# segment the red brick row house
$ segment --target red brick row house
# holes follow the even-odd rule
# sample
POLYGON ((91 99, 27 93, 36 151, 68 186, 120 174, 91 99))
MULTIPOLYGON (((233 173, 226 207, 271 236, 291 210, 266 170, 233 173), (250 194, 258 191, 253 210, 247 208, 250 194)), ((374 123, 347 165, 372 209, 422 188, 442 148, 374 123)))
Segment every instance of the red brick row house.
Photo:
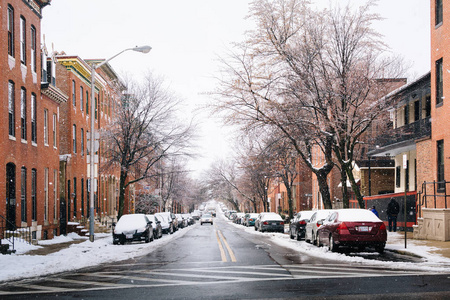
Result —
MULTIPOLYGON (((0 111, 1 115, 0 132, 3 137, 0 142, 0 160, 3 170, 0 174, 0 236, 6 231, 25 227, 31 234, 33 239, 47 239, 67 232, 67 224, 71 221, 85 223, 89 213, 89 195, 87 150, 88 146, 87 137, 90 130, 91 72, 91 63, 97 63, 103 60, 84 60, 80 57, 66 55, 62 53, 49 53, 41 40, 41 28, 42 10, 52 1, 26 0, 0 0, 1 41, 7 41, 0 43, 0 111)), ((117 106, 121 104, 121 97, 124 87, 116 74, 109 64, 104 64, 97 72, 95 90, 95 123, 96 131, 102 129, 112 121, 117 106)), ((98 221, 110 223, 117 214, 119 168, 113 168, 101 172, 98 176, 98 189, 95 195, 95 216, 98 221)), ((98 152, 100 158, 95 170, 99 170, 106 161, 102 154, 102 143, 98 152)), ((134 211, 132 197, 127 197, 126 211, 134 211)))

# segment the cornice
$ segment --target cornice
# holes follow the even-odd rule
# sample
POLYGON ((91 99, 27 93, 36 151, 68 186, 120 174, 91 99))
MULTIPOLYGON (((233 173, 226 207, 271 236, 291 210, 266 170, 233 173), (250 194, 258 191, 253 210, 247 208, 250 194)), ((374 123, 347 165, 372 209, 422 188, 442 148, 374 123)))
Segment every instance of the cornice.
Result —
POLYGON ((62 92, 61 90, 50 84, 46 83, 45 84, 41 84, 41 93, 57 103, 60 104, 68 101, 69 97, 62 92))

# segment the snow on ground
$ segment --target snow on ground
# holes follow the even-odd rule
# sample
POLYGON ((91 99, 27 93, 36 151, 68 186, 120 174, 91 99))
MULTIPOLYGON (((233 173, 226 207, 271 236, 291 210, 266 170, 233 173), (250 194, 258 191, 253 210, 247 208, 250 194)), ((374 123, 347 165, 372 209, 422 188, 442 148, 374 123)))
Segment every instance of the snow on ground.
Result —
POLYGON ((400 233, 388 232, 388 238, 386 246, 386 251, 395 251, 402 252, 421 257, 423 261, 419 263, 405 262, 382 261, 370 259, 366 259, 363 257, 378 256, 378 252, 359 252, 357 256, 351 256, 341 253, 330 252, 327 247, 319 247, 302 241, 298 241, 290 239, 289 234, 275 233, 262 233, 254 230, 254 227, 247 227, 235 224, 226 218, 223 214, 219 213, 219 217, 228 222, 237 228, 251 234, 265 236, 269 236, 272 242, 285 247, 290 248, 299 252, 299 254, 304 253, 313 256, 336 261, 360 263, 361 264, 385 266, 390 268, 401 269, 406 269, 423 270, 439 272, 450 272, 450 259, 434 253, 435 248, 424 246, 423 241, 411 240, 407 240, 407 249, 404 248, 404 236, 400 233))
MULTIPOLYGON (((194 226, 190 226, 171 235, 165 235, 160 239, 155 240, 149 243, 136 243, 121 245, 112 245, 112 234, 95 234, 95 239, 93 243, 88 240, 80 243, 73 244, 68 247, 57 252, 45 255, 27 255, 26 252, 37 249, 42 247, 19 242, 15 243, 16 254, 7 255, 0 255, 0 265, 2 265, 2 270, 0 273, 0 281, 12 280, 16 279, 36 277, 84 268, 98 265, 105 263, 130 259, 150 253, 156 249, 167 244, 174 239, 181 237, 187 232, 191 230, 194 226)), ((85 238, 73 233, 66 236, 60 236, 48 241, 39 241, 39 244, 44 245, 62 243, 85 238)))

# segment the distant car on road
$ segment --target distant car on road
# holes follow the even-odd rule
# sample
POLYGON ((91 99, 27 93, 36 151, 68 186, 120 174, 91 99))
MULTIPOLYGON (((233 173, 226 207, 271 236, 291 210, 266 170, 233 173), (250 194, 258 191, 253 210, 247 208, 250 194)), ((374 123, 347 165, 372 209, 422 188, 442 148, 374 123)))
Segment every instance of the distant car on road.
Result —
POLYGON ((373 212, 363 209, 341 209, 332 213, 324 220, 318 230, 318 245, 327 245, 330 251, 337 251, 339 247, 347 246, 350 247, 357 247, 361 250, 368 246, 374 247, 377 252, 382 253, 384 250, 387 238, 386 226, 373 212))
POLYGON ((305 238, 305 232, 306 226, 315 211, 299 211, 294 217, 291 221, 289 225, 289 230, 290 238, 293 239, 300 240, 305 238))
POLYGON ((154 239, 153 233, 153 229, 150 220, 143 214, 125 214, 127 215, 122 215, 117 224, 113 224, 114 227, 113 232, 113 244, 124 244, 125 242, 140 241, 144 241, 147 243, 154 239))
POLYGON ((213 225, 213 218, 211 214, 207 213, 205 213, 205 215, 204 213, 200 219, 200 224, 203 225, 203 223, 211 223, 209 224, 213 225))

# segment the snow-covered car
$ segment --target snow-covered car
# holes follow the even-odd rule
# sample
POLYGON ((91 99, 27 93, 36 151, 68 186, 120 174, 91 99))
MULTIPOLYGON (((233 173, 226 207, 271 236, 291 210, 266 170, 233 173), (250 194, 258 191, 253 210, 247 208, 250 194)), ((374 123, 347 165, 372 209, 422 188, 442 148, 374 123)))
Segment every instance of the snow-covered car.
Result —
POLYGON ((182 214, 183 218, 185 218, 187 221, 188 226, 191 225, 195 224, 195 220, 194 219, 190 213, 186 213, 188 214, 182 214))
POLYGON ((161 223, 158 218, 154 215, 146 215, 148 219, 152 222, 153 234, 155 239, 161 238, 162 236, 162 228, 161 223))
POLYGON ((298 241, 305 238, 305 234, 306 226, 315 211, 299 211, 294 217, 291 221, 289 225, 289 230, 290 238, 293 239, 297 239, 298 241))
POLYGON ((173 232, 174 232, 178 230, 178 220, 175 215, 174 213, 168 212, 160 212, 159 214, 164 216, 172 226, 171 225, 173 232))
POLYGON ((259 230, 260 225, 261 221, 261 219, 264 215, 271 214, 276 214, 273 212, 261 212, 256 219, 255 222, 254 227, 255 225, 255 231, 259 230))
POLYGON ((188 226, 187 221, 182 215, 183 214, 175 214, 175 216, 177 219, 178 224, 178 228, 184 228, 188 226))
POLYGON ((257 230, 261 232, 279 232, 284 233, 284 221, 280 215, 275 213, 271 213, 269 214, 265 214, 261 215, 258 219, 258 228, 257 230))
POLYGON ((172 234, 174 231, 172 223, 169 220, 167 215, 164 215, 160 213, 155 213, 155 215, 161 223, 162 231, 163 233, 168 234, 172 234))
POLYGON ((124 244, 125 242, 140 241, 144 240, 147 243, 154 239, 153 234, 153 229, 150 220, 143 214, 128 214, 126 215, 122 215, 117 224, 112 224, 114 225, 113 234, 113 244, 124 244))
POLYGON ((203 225, 203 223, 211 223, 209 224, 213 225, 213 218, 211 214, 205 213, 205 215, 204 213, 200 219, 200 224, 203 225))
POLYGON ((387 238, 386 226, 372 211, 363 209, 341 209, 332 213, 322 222, 322 226, 319 227, 317 236, 319 245, 327 245, 330 251, 337 251, 339 247, 345 246, 352 247, 356 247, 362 250, 367 246, 374 247, 376 251, 382 253, 384 250, 387 238))
POLYGON ((314 213, 311 217, 309 222, 307 224, 305 230, 305 241, 307 242, 311 242, 316 245, 317 245, 317 229, 321 226, 321 222, 327 218, 331 213, 335 211, 336 210, 331 210, 325 209, 323 210, 319 210, 315 212, 314 213))
POLYGON ((242 224, 243 217, 245 216, 245 213, 235 213, 234 217, 233 218, 233 222, 236 224, 242 224))

